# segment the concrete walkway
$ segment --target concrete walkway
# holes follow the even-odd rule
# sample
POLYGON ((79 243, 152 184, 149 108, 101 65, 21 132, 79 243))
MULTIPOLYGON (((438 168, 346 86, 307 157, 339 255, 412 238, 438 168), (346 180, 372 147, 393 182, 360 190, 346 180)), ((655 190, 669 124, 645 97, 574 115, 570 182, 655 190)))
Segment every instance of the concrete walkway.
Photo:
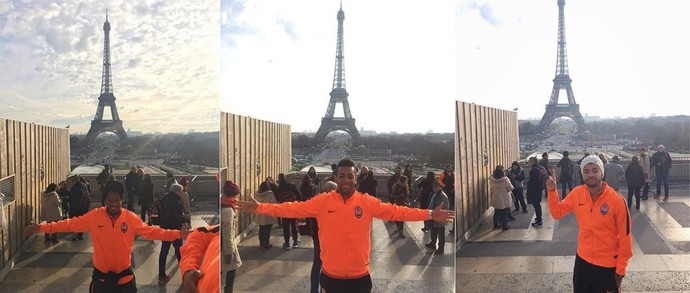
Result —
MULTIPOLYGON (((92 259, 93 248, 88 233, 84 233, 85 242, 72 242, 73 233, 58 233, 61 242, 55 245, 46 246, 43 241, 43 233, 38 233, 32 240, 27 250, 23 253, 5 278, 0 283, 0 293, 21 292, 31 293, 36 292, 54 293, 69 292, 88 292, 93 270, 92 259)), ((166 285, 158 285, 158 259, 160 251, 161 241, 152 241, 143 239, 138 236, 134 243, 131 258, 139 293, 154 292, 182 292, 180 285, 181 281, 178 264, 174 255, 174 249, 170 249, 166 272, 173 277, 166 285)), ((200 210, 192 209, 192 228, 196 227, 217 224, 219 221, 218 208, 217 204, 198 204, 200 210)), ((138 212, 138 206, 134 209, 138 212)))
MULTIPOLYGON (((558 221, 554 221, 549 212, 545 198, 542 202, 544 224, 543 228, 534 228, 529 225, 534 219, 533 207, 528 206, 529 213, 512 213, 518 220, 510 222, 511 230, 504 232, 492 230, 492 219, 486 220, 457 253, 457 292, 572 292, 572 275, 577 244, 577 224, 572 214, 558 221)), ((671 196, 668 202, 651 199, 641 202, 641 210, 631 210, 634 255, 630 261, 622 287, 622 292, 690 292, 690 189, 685 186, 671 189, 671 196)), ((620 192, 627 197, 627 189, 620 192)))
MULTIPOLYGON (((455 285, 455 259, 453 254, 454 248, 451 235, 446 236, 445 255, 435 255, 423 246, 429 239, 429 233, 422 233, 422 222, 405 222, 406 238, 398 238, 395 224, 374 219, 371 236, 372 242, 370 266, 374 292, 452 292, 455 285)), ((313 242, 309 236, 300 236, 301 248, 286 250, 282 249, 283 240, 282 229, 275 225, 271 233, 271 243, 275 246, 269 250, 259 249, 258 228, 252 230, 248 237, 238 245, 243 263, 236 273, 234 292, 309 292, 310 284, 310 273, 313 257, 313 242)))

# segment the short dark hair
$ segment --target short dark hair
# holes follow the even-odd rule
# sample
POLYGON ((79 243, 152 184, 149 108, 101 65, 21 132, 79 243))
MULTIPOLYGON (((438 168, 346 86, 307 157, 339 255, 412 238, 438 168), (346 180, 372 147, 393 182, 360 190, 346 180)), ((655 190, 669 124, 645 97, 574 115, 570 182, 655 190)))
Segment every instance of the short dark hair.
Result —
POLYGON ((567 151, 563 151, 563 155, 564 157, 568 157, 569 156, 569 152, 566 150, 567 151))
POLYGON ((355 163, 351 160, 347 158, 340 160, 338 164, 337 163, 337 168, 344 167, 355 167, 355 163))
POLYGON ((47 193, 49 193, 57 190, 58 185, 54 183, 50 183, 47 187, 45 191, 47 193))
POLYGON ((107 181, 105 185, 103 190, 103 194, 104 198, 107 197, 108 193, 113 192, 115 192, 119 194, 120 198, 123 198, 123 196, 125 189, 123 184, 119 182, 115 181, 107 181))

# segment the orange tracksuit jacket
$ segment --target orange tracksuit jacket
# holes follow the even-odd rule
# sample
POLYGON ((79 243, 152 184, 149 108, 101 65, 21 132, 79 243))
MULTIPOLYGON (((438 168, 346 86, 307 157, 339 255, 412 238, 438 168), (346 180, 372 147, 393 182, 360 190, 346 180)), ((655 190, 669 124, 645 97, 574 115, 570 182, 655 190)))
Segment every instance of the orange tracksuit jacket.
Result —
MULTIPOLYGON (((92 210, 81 216, 40 225, 40 232, 48 233, 65 232, 88 232, 92 239, 93 247, 93 263, 95 268, 104 273, 113 272, 118 274, 131 266, 131 253, 134 239, 136 235, 140 235, 148 239, 155 240, 172 241, 181 237, 179 230, 170 230, 162 229, 156 226, 149 226, 143 222, 139 216, 128 210, 124 209, 114 223, 107 214, 105 206, 92 210)), ((132 280, 133 276, 129 275, 120 279, 118 284, 124 284, 132 280)))
POLYGON ((580 185, 575 188, 560 203, 557 190, 548 192, 548 205, 552 216, 556 221, 574 210, 579 229, 577 253, 581 258, 590 263, 601 267, 616 268, 616 274, 625 275, 628 262, 632 255, 632 246, 631 221, 626 203, 622 196, 603 182, 604 186, 603 194, 593 203, 587 185, 580 185))
POLYGON ((415 209, 383 203, 379 199, 356 191, 346 202, 336 191, 327 193, 322 193, 304 202, 291 202, 276 204, 259 203, 256 213, 270 215, 274 217, 295 218, 315 217, 319 224, 318 234, 321 247, 322 271, 327 275, 334 278, 347 279, 358 278, 369 274, 370 249, 371 245, 370 233, 373 218, 397 221, 418 221, 429 220, 428 210, 415 209))
POLYGON ((197 285, 198 292, 209 293, 220 292, 220 225, 201 227, 196 229, 188 235, 185 243, 180 249, 181 256, 180 265, 181 276, 183 277, 185 272, 189 270, 194 270, 199 269, 203 274, 197 285))

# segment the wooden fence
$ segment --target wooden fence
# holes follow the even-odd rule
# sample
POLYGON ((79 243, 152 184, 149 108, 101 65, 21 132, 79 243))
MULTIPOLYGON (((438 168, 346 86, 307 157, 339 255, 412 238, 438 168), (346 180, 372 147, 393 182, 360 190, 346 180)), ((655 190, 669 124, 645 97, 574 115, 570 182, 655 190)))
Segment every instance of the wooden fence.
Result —
MULTIPOLYGON (((260 120, 228 113, 221 113, 220 141, 220 155, 221 185, 227 180, 231 180, 240 186, 241 191, 240 200, 246 200, 258 190, 260 183, 264 181, 266 177, 270 176, 277 180, 277 174, 282 173, 288 173, 292 168, 291 134, 289 125, 260 120)), ((236 230, 240 233, 245 232, 250 226, 254 216, 250 214, 240 214, 238 220, 238 226, 236 230)))
POLYGON ((508 168, 512 162, 519 159, 519 146, 518 117, 517 112, 498 109, 458 101, 456 105, 455 191, 456 231, 457 239, 462 242, 467 239, 485 215, 489 207, 490 196, 489 192, 488 179, 496 165, 502 165, 508 168))
POLYGON ((0 181, 2 188, 2 192, 6 197, 2 204, 9 223, 9 231, 0 231, 0 248, 3 252, 0 256, 0 280, 8 272, 13 263, 13 259, 25 240, 22 234, 25 227, 33 221, 38 222, 40 218, 40 203, 42 193, 50 183, 58 183, 66 178, 70 171, 70 145, 68 129, 57 128, 10 120, 0 118, 0 181))

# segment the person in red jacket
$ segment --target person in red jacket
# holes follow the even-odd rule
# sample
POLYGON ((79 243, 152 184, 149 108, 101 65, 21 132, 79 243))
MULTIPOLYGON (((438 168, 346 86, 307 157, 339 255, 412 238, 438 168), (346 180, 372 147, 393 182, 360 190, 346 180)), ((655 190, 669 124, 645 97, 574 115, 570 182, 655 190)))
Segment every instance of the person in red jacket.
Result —
POLYGON ((361 193, 355 190, 356 179, 354 162, 348 159, 342 159, 337 166, 336 175, 337 190, 326 193, 322 193, 306 201, 277 204, 259 203, 255 200, 235 202, 241 212, 256 213, 289 218, 297 218, 316 217, 319 226, 318 235, 320 243, 322 266, 320 281, 322 291, 327 293, 340 292, 356 293, 361 292, 371 292, 372 284, 369 269, 371 242, 370 236, 373 218, 395 221, 416 221, 433 220, 439 222, 452 221, 455 212, 441 209, 442 205, 432 211, 405 207, 384 203, 379 199, 361 193))
POLYGON ((181 248, 182 257, 180 263, 180 270, 182 277, 182 284, 184 293, 213 293, 220 292, 220 225, 196 228, 188 237, 185 244, 181 248))
POLYGON ((596 156, 592 155, 583 159, 581 173, 586 184, 575 187, 563 200, 559 201, 555 178, 555 168, 551 170, 551 175, 546 182, 548 197, 548 204, 552 217, 557 220, 574 211, 579 229, 577 254, 575 262, 573 278, 573 286, 574 292, 620 292, 620 285, 625 274, 629 260, 632 256, 632 238, 631 229, 632 225, 627 206, 622 196, 602 181, 604 175, 603 162, 596 156))
POLYGON ((145 224, 137 214, 122 208, 124 185, 115 181, 109 181, 104 185, 105 199, 105 206, 92 210, 81 216, 64 220, 42 224, 33 223, 24 229, 24 235, 28 236, 40 232, 48 233, 65 232, 88 232, 93 242, 93 260, 94 270, 89 292, 137 292, 135 279, 131 266, 131 254, 134 239, 136 235, 140 235, 148 239, 170 241, 177 239, 185 239, 189 232, 185 226, 180 230, 168 230, 145 224))

